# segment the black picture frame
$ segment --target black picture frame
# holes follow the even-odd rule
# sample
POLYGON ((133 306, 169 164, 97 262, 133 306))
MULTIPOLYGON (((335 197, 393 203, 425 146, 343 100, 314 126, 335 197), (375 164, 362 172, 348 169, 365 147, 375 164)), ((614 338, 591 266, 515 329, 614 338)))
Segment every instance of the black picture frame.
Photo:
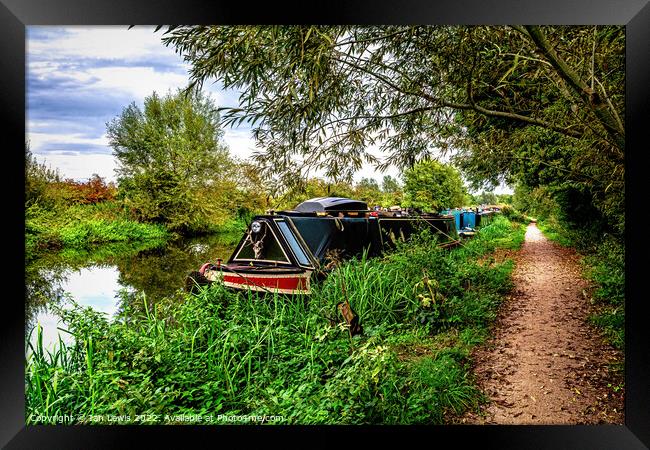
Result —
POLYGON ((406 432, 410 437, 401 444, 417 445, 415 434, 430 445, 472 444, 481 448, 535 448, 634 449, 650 447, 650 366, 648 352, 649 337, 643 285, 647 244, 642 242, 644 223, 644 151, 648 148, 644 134, 649 106, 650 7, 647 0, 581 0, 569 2, 565 0, 453 0, 435 1, 413 0, 397 2, 393 0, 347 2, 343 0, 303 2, 269 2, 254 6, 236 2, 188 0, 184 1, 128 0, 0 0, 1 112, 5 129, 4 155, 9 164, 3 177, 4 204, 12 210, 3 227, 11 248, 5 266, 4 325, 1 330, 2 363, 0 367, 2 410, 0 421, 0 444, 9 448, 117 448, 133 446, 135 436, 150 441, 151 436, 168 445, 193 440, 197 443, 223 445, 225 438, 236 438, 239 444, 246 445, 250 439, 279 440, 289 442, 284 432, 308 445, 318 433, 320 444, 345 445, 357 436, 367 444, 385 440, 389 434, 406 432), (626 382, 625 425, 559 426, 336 427, 266 427, 62 426, 24 426, 24 310, 20 298, 24 250, 21 238, 24 228, 24 198, 20 195, 24 169, 24 159, 21 152, 25 141, 25 27, 31 25, 150 25, 170 23, 261 24, 331 23, 368 24, 559 24, 609 24, 626 26, 626 256, 626 382))

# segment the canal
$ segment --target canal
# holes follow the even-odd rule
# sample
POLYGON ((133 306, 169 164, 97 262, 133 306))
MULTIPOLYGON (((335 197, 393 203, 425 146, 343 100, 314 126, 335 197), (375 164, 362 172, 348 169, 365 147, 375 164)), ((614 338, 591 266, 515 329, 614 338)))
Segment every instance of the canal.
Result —
POLYGON ((169 241, 164 247, 148 248, 146 244, 134 245, 119 244, 102 246, 89 251, 67 251, 45 255, 26 266, 26 341, 35 342, 37 324, 42 327, 43 343, 46 348, 53 348, 60 336, 64 342, 71 343, 72 337, 64 331, 66 326, 55 312, 55 305, 65 306, 70 299, 83 306, 89 307, 112 318, 123 306, 125 299, 142 298, 142 294, 146 295, 147 302, 151 305, 163 298, 172 296, 184 288, 186 275, 193 270, 197 270, 202 263, 220 258, 225 261, 229 258, 241 235, 212 235, 169 241))

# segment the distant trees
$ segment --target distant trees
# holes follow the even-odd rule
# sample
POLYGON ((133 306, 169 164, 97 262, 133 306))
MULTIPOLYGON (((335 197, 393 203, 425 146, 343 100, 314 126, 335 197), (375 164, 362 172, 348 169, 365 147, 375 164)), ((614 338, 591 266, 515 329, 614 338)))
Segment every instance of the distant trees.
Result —
POLYGON ((512 205, 513 201, 513 194, 497 194, 496 196, 497 198, 497 202, 495 203, 502 204, 512 205))
POLYGON ((367 202, 370 206, 380 204, 382 200, 383 194, 381 190, 377 181, 373 179, 369 178, 362 178, 356 186, 356 191, 357 197, 367 202))
POLYGON ((476 197, 476 203, 479 204, 493 204, 497 203, 497 196, 493 193, 495 192, 487 191, 483 191, 482 193, 477 196, 476 197))
POLYGON ((212 223, 224 220, 218 205, 220 199, 227 198, 236 186, 231 182, 236 173, 236 163, 221 140, 222 132, 219 126, 219 116, 211 99, 197 90, 185 95, 181 90, 161 97, 155 93, 145 99, 143 111, 134 103, 125 108, 119 116, 107 124, 107 134, 118 164, 117 174, 121 197, 139 220, 163 223, 171 229, 181 232, 194 232, 207 230, 212 223))
MULTIPOLYGON (((417 208, 427 211, 433 211, 451 207, 463 206, 466 202, 466 192, 459 171, 452 166, 433 160, 427 160, 417 163, 403 174, 403 185, 395 178, 389 175, 384 176, 380 185, 377 180, 370 178, 363 178, 355 184, 340 181, 336 182, 329 182, 322 178, 309 178, 290 191, 276 203, 276 209, 292 208, 302 201, 315 197, 338 196, 347 197, 361 200, 367 203, 370 208, 376 205, 387 207, 398 205, 417 208)), ((497 199, 491 192, 492 198, 497 199)))
POLYGON ((382 191, 386 193, 395 193, 401 191, 401 187, 398 180, 389 175, 384 175, 382 182, 382 191))
POLYGON ((465 199, 465 192, 460 174, 454 167, 432 160, 425 160, 417 163, 404 173, 404 200, 403 205, 430 211, 462 206, 465 199))

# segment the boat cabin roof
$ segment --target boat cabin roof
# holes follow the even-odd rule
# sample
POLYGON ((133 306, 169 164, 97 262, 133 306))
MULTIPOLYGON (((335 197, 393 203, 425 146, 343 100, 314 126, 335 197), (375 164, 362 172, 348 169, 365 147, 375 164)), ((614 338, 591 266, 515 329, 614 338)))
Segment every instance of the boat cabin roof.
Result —
POLYGON ((340 211, 364 211, 368 210, 367 203, 357 200, 353 200, 348 198, 336 197, 317 197, 305 201, 299 204, 294 211, 306 213, 315 212, 340 211))

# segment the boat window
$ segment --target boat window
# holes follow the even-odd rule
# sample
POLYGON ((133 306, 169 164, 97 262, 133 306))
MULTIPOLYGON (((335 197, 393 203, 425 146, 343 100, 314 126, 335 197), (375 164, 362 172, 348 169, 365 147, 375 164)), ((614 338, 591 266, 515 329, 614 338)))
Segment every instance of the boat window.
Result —
POLYGON ((292 221, 308 248, 316 258, 320 259, 332 237, 338 231, 333 221, 325 218, 295 217, 291 217, 292 221))
POLYGON ((262 226, 259 232, 254 233, 249 229, 243 244, 233 260, 242 260, 274 262, 284 262, 288 263, 289 259, 283 250, 273 230, 268 223, 261 222, 262 226))
POLYGON ((290 230, 289 226, 285 221, 281 220, 277 220, 276 222, 280 230, 287 241, 298 261, 300 265, 306 266, 310 266, 310 262, 302 247, 300 245, 292 231, 290 230))

